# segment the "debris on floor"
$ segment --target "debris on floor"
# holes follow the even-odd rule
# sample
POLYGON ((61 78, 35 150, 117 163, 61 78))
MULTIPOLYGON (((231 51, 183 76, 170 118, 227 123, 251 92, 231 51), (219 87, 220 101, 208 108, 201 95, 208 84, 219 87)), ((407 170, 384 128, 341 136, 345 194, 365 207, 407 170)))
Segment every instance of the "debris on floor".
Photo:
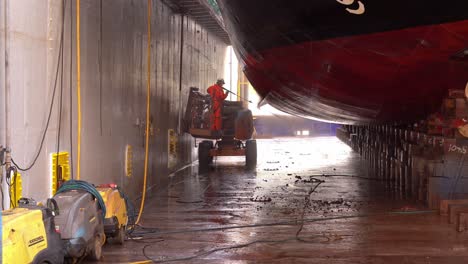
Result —
POLYGON ((273 200, 269 197, 264 197, 266 196, 259 197, 257 196, 253 198, 250 198, 250 201, 255 202, 270 202, 273 200))
POLYGON ((234 159, 217 161, 216 168, 208 173, 195 176, 183 173, 174 177, 171 188, 154 190, 146 205, 142 222, 143 226, 159 228, 157 232, 145 235, 138 241, 130 240, 122 247, 104 246, 105 263, 141 261, 151 259, 155 262, 185 259, 187 263, 378 263, 386 264, 401 263, 402 257, 407 264, 445 263, 465 263, 468 258, 468 237, 456 235, 455 229, 446 223, 446 219, 434 213, 421 211, 421 206, 416 202, 393 199, 394 195, 383 182, 370 180, 372 176, 363 160, 335 138, 316 138, 312 139, 288 139, 259 141, 259 153, 272 153, 261 155, 256 171, 245 171, 242 159, 236 164, 234 159), (289 149, 286 158, 293 157, 295 161, 288 170, 276 169, 274 174, 267 170, 274 154, 271 149, 289 149), (186 201, 196 201, 198 196, 205 203, 181 203, 179 197, 192 197, 186 201), (299 156, 303 148, 311 149, 311 156, 299 156))

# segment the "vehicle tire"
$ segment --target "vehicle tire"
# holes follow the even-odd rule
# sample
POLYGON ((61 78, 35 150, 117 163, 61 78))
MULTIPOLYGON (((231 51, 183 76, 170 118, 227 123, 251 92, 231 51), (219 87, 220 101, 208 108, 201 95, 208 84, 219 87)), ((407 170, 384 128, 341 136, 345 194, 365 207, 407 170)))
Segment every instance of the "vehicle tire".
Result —
POLYGON ((254 168, 257 164, 257 147, 256 140, 247 140, 246 143, 246 164, 247 168, 254 168))
MULTIPOLYGON (((65 259, 64 253, 65 249, 63 247, 63 243, 58 233, 52 232, 46 225, 47 247, 39 252, 34 258, 32 262, 34 264, 60 264, 64 263, 65 259)), ((50 223, 49 220, 44 220, 50 223)))
POLYGON ((198 149, 199 166, 201 169, 205 169, 208 168, 209 165, 212 159, 212 158, 210 155, 210 151, 213 145, 213 142, 211 141, 203 141, 199 144, 198 149))
MULTIPOLYGON (((210 150, 214 148, 214 144, 213 141, 206 141, 209 142, 210 148, 210 150)), ((214 157, 210 155, 209 156, 209 164, 212 164, 213 163, 213 159, 214 157)))
POLYGON ((117 233, 117 234, 114 239, 115 239, 115 242, 120 245, 123 245, 125 240, 125 236, 126 230, 125 226, 121 226, 117 233))
MULTIPOLYGON (((45 259, 38 259, 33 261, 32 263, 35 264, 46 264, 55 263, 59 263, 59 262, 54 262, 55 261, 47 258, 43 258, 45 259)), ((63 259, 62 262, 60 262, 61 263, 63 263, 63 259)))
POLYGON ((98 261, 101 259, 102 255, 102 240, 99 235, 95 237, 94 244, 89 256, 90 259, 94 261, 98 261))
POLYGON ((32 263, 35 264, 43 264, 58 263, 62 263, 64 262, 64 258, 60 259, 53 257, 36 257, 32 263))
POLYGON ((254 129, 252 112, 249 110, 242 110, 237 112, 237 115, 235 119, 234 135, 236 139, 241 140, 247 140, 252 138, 253 133, 254 129))

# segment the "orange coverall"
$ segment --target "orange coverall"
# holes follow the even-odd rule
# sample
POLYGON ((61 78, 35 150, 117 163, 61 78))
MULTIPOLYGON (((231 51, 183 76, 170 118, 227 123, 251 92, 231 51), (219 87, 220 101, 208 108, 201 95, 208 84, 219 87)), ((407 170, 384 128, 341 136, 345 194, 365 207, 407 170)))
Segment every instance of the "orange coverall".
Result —
POLYGON ((210 117, 211 119, 211 130, 221 130, 222 128, 222 111, 223 101, 227 98, 228 94, 223 92, 223 88, 217 84, 210 86, 207 90, 207 91, 210 95, 212 99, 212 112, 210 117))

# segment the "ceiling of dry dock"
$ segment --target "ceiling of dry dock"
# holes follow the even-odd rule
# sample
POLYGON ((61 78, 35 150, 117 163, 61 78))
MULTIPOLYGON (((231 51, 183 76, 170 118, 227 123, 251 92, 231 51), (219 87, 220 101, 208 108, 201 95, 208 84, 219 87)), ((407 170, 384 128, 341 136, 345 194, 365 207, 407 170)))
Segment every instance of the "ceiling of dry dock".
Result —
POLYGON ((182 13, 187 15, 194 19, 198 23, 205 28, 222 39, 226 44, 230 43, 229 37, 225 29, 221 15, 217 6, 216 1, 212 0, 166 0, 162 2, 164 2, 173 8, 174 11, 182 13))

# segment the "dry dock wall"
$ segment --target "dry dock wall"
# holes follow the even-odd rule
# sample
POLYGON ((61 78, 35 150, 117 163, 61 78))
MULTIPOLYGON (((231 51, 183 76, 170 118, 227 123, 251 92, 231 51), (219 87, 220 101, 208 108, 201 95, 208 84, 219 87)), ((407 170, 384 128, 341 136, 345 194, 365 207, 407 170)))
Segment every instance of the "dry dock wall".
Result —
POLYGON ((447 215, 450 223, 455 224, 458 231, 468 231, 468 138, 462 134, 468 125, 465 121, 468 113, 468 99, 463 91, 457 90, 451 90, 440 110, 427 118, 413 124, 394 126, 386 125, 344 126, 337 130, 337 137, 351 147, 369 162, 374 179, 386 183, 387 191, 396 199, 408 199, 420 202, 433 210, 438 210, 441 215, 447 215))
POLYGON ((429 135, 425 133, 387 126, 345 126, 337 131, 337 137, 349 145, 364 158, 369 161, 369 165, 374 171, 374 179, 385 181, 396 199, 402 199, 411 198, 422 202, 434 209, 438 208, 441 200, 447 200, 468 199, 468 181, 467 142, 463 139, 454 139, 438 136, 429 135))
MULTIPOLYGON (((46 1, 26 0, 0 0, 0 123, 0 145, 8 147, 14 160, 22 167, 28 167, 38 151, 53 96, 54 100, 50 122, 41 152, 35 165, 30 170, 21 173, 23 181, 23 196, 43 200, 51 194, 51 156, 56 150, 70 152, 73 172, 76 176, 77 124, 76 69, 76 1, 50 0, 46 1), (64 22, 63 33, 63 57, 59 57, 62 27, 62 17, 64 22)), ((147 0, 81 0, 81 84, 82 110, 81 179, 97 184, 113 182, 119 184, 134 197, 138 196, 141 190, 143 172, 146 103, 147 39, 147 0), (133 146, 133 175, 129 178, 125 174, 126 145, 133 146)), ((190 86, 206 87, 224 73, 223 64, 227 45, 188 17, 176 13, 161 1, 153 0, 152 4, 151 71, 151 116, 149 185, 163 185, 169 174, 196 159, 192 137, 177 134, 180 115, 183 111, 190 86), (168 132, 171 128, 177 133, 175 153, 169 161, 168 132)))
POLYGON ((448 223, 455 224, 457 232, 468 231, 468 165, 467 161, 468 149, 468 142, 464 139, 457 139, 431 135, 426 133, 388 126, 345 126, 337 130, 337 137, 347 144, 368 161, 373 173, 373 180, 385 182, 387 187, 386 191, 396 200, 409 200, 416 201, 441 214, 447 216, 448 223))

